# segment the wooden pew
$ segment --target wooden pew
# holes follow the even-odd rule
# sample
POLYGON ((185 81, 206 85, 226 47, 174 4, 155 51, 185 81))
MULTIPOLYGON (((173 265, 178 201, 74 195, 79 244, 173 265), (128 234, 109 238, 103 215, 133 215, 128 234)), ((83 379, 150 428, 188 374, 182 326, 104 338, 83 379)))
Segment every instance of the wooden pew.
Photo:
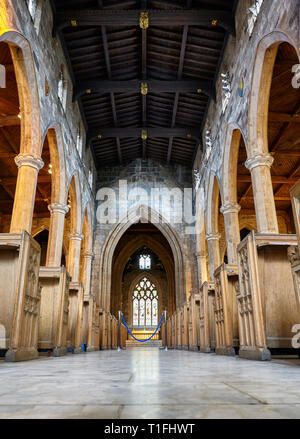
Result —
POLYGON ((1 281, 0 286, 0 323, 2 335, 0 350, 1 354, 5 356, 5 361, 21 361, 34 359, 38 357, 38 323, 40 308, 39 270, 40 260, 40 245, 24 230, 22 234, 0 234, 0 277, 1 281))
POLYGON ((181 319, 181 309, 177 309, 179 310, 175 311, 176 330, 176 349, 181 349, 182 344, 181 343, 182 336, 181 319))
POLYGON ((176 349, 176 342, 177 336, 176 338, 177 333, 176 324, 176 316, 174 312, 171 318, 171 322, 172 336, 172 348, 175 349, 176 349))
POLYGON ((173 348, 173 344, 172 339, 173 339, 172 334, 172 319, 170 318, 168 318, 167 323, 167 344, 169 349, 171 349, 173 348))
POLYGON ((108 348, 108 314, 106 311, 102 310, 100 314, 100 349, 103 350, 107 350, 108 348))
POLYGON ((195 309, 195 317, 197 320, 197 311, 199 314, 199 330, 197 326, 197 343, 200 348, 200 353, 210 353, 214 351, 216 346, 215 329, 215 314, 214 307, 215 291, 215 287, 214 283, 208 282, 204 282, 200 289, 199 295, 200 303, 199 310, 195 309))
POLYGON ((194 351, 199 351, 200 345, 200 332, 199 334, 200 328, 200 294, 194 294, 190 296, 189 315, 189 350, 194 351))
POLYGON ((70 350, 75 354, 81 353, 81 334, 82 320, 83 304, 84 290, 83 286, 81 282, 71 282, 69 285, 69 320, 68 325, 67 346, 68 350, 70 350))
POLYGON ((121 325, 121 347, 124 349, 126 349, 126 340, 128 339, 127 330, 124 324, 122 322, 121 325))
POLYGON ((115 350, 118 346, 118 322, 115 316, 111 316, 112 331, 111 348, 115 350))
POLYGON ((300 178, 299 181, 294 185, 290 191, 294 220, 297 236, 298 244, 297 248, 291 247, 289 251, 289 259, 291 263, 292 268, 292 272, 294 283, 294 287, 296 296, 297 306, 300 313, 300 250, 299 252, 300 244, 300 178))
POLYGON ((70 277, 65 267, 51 268, 53 267, 40 267, 39 274, 39 279, 41 287, 41 300, 38 337, 38 347, 40 353, 51 351, 53 356, 61 356, 66 354, 67 350, 68 317, 69 311, 69 291, 70 277))
POLYGON ((252 232, 238 245, 239 278, 238 309, 240 336, 240 350, 239 355, 244 358, 259 360, 271 360, 271 351, 280 353, 289 349, 291 353, 295 352, 292 347, 292 338, 294 334, 291 331, 294 325, 299 323, 300 317, 288 255, 288 246, 297 246, 297 237, 293 235, 276 235, 256 234, 252 232))
POLYGON ((182 314, 181 318, 183 320, 181 321, 182 327, 182 349, 187 350, 189 349, 189 312, 190 306, 189 308, 189 303, 185 303, 182 309, 182 314))
POLYGON ((215 350, 216 354, 234 356, 236 352, 234 348, 239 346, 239 335, 237 309, 237 301, 236 297, 238 286, 238 270, 236 266, 231 266, 223 264, 216 269, 214 274, 215 280, 215 297, 214 301, 215 313, 216 339, 216 345, 215 350))

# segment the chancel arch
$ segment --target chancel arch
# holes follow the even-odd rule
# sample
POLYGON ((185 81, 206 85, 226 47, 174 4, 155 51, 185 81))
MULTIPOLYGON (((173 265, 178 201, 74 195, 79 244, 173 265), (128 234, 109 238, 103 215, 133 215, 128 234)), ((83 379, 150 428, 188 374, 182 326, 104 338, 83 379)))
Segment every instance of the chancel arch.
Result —
POLYGON ((153 224, 138 223, 133 225, 124 233, 117 246, 114 254, 112 270, 111 308, 111 312, 116 315, 120 308, 127 319, 132 320, 131 310, 128 304, 131 303, 131 289, 135 287, 134 283, 144 273, 155 278, 156 283, 163 284, 162 290, 164 294, 161 298, 160 305, 171 315, 176 309, 174 259, 172 251, 166 239, 153 224), (150 269, 140 268, 140 257, 144 255, 150 256, 150 269))
POLYGON ((129 211, 125 221, 122 220, 112 228, 104 244, 100 257, 100 276, 99 293, 102 306, 106 309, 110 309, 111 303, 111 290, 113 259, 114 253, 117 245, 123 235, 131 225, 140 221, 146 221, 150 218, 155 227, 160 231, 167 241, 171 249, 174 260, 176 303, 182 304, 186 301, 185 280, 185 272, 184 268, 185 264, 182 248, 178 237, 175 231, 169 224, 165 222, 157 212, 147 206, 142 205, 138 207, 136 206, 129 211))

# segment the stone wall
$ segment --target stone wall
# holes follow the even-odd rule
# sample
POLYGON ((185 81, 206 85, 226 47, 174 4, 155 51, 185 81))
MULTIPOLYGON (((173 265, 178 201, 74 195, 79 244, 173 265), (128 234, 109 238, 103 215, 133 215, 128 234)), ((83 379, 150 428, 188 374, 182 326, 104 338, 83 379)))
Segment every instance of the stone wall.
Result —
MULTIPOLYGON (((184 189, 192 189, 192 184, 191 171, 180 165, 172 166, 149 160, 138 159, 123 167, 104 168, 99 172, 97 189, 102 189, 107 187, 114 190, 117 196, 117 215, 120 211, 118 197, 120 180, 126 181, 128 194, 132 189, 141 188, 149 195, 153 188, 170 190, 175 189, 179 191, 173 202, 169 205, 160 205, 162 217, 168 217, 169 213, 179 215, 182 208, 180 193, 183 197, 184 189)), ((197 289, 197 283, 195 253, 195 244, 194 235, 185 233, 190 225, 184 221, 176 224, 173 215, 169 224, 181 247, 184 261, 184 282, 185 288, 183 301, 197 289)), ((95 257, 93 265, 93 273, 92 290, 94 294, 99 294, 100 299, 104 293, 100 288, 102 270, 101 263, 101 255, 108 242, 108 238, 110 237, 116 224, 100 224, 96 219, 95 226, 95 240, 94 249, 95 257)), ((138 211, 141 205, 151 206, 150 196, 148 200, 141 199, 134 202, 129 206, 128 210, 136 209, 138 211)), ((96 209, 102 204, 98 199, 96 209)), ((99 191, 96 197, 99 198, 99 191)))

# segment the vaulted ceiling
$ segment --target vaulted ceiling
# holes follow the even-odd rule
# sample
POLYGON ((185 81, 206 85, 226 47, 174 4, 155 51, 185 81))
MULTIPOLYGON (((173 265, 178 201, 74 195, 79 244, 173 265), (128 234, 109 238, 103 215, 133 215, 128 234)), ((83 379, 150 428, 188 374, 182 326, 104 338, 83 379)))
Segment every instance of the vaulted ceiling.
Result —
POLYGON ((78 100, 88 129, 88 140, 98 168, 104 166, 122 164, 136 158, 150 158, 167 163, 178 163, 191 167, 200 141, 202 127, 209 101, 215 98, 215 82, 228 34, 234 32, 233 14, 236 0, 147 0, 53 0, 54 20, 54 34, 60 37, 63 45, 74 85, 74 100, 78 100))

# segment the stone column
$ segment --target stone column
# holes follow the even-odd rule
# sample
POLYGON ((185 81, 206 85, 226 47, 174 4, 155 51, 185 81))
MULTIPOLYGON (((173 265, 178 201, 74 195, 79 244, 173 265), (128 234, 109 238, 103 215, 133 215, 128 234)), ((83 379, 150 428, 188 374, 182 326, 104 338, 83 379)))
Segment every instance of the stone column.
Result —
POLYGON ((81 246, 81 242, 83 238, 83 235, 75 232, 70 234, 69 248, 68 265, 68 270, 72 278, 72 282, 78 282, 79 280, 80 258, 81 246))
POLYGON ((239 218, 238 216, 241 209, 240 205, 233 203, 228 203, 221 207, 220 211, 224 217, 225 228, 226 238, 226 243, 228 262, 229 265, 237 265, 237 246, 240 241, 240 237, 239 218))
POLYGON ((57 203, 53 203, 47 207, 51 214, 50 223, 50 227, 48 244, 47 251, 46 266, 51 267, 60 267, 61 265, 62 247, 63 243, 64 231, 64 226, 65 216, 69 209, 68 205, 57 203))
POLYGON ((249 169, 251 173, 253 190, 255 205, 258 233, 268 233, 279 234, 275 204, 271 175, 271 169, 274 159, 270 154, 265 153, 263 154, 258 154, 250 158, 246 161, 245 166, 249 169))
POLYGON ((215 269, 219 267, 221 263, 220 252, 220 245, 219 243, 221 235, 218 233, 212 233, 205 236, 208 244, 209 263, 210 273, 210 278, 213 282, 214 278, 214 273, 215 269))
POLYGON ((91 283, 91 275, 92 261, 94 256, 94 252, 85 251, 83 254, 82 278, 82 282, 84 287, 84 300, 87 301, 89 300, 91 283))
POLYGON ((205 253, 206 252, 197 252, 196 255, 198 268, 199 280, 199 286, 200 288, 202 284, 208 280, 207 265, 207 257, 205 253))
POLYGON ((38 171, 45 165, 40 157, 28 154, 20 154, 15 158, 15 162, 18 168, 18 174, 13 209, 10 228, 10 233, 20 233, 24 230, 31 234, 32 220, 34 209, 36 190, 38 171))

